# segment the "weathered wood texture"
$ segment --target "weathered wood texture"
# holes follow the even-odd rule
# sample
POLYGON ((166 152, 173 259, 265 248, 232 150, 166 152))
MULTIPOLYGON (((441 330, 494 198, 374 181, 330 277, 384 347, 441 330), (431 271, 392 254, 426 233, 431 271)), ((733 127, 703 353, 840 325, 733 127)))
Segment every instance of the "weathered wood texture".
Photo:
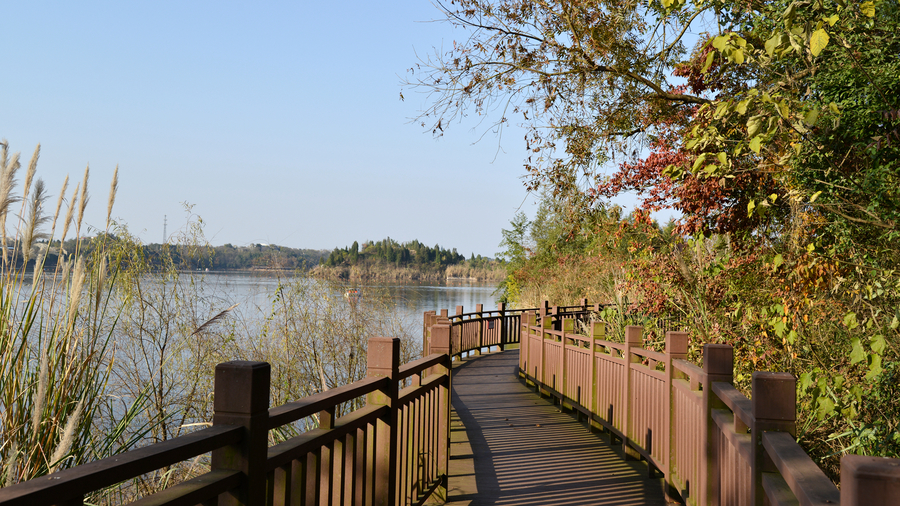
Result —
POLYGON ((666 505, 662 479, 648 477, 648 468, 644 463, 624 460, 621 447, 609 445, 609 439, 592 432, 574 416, 535 394, 517 378, 518 349, 467 358, 459 362, 453 373, 453 405, 456 419, 454 419, 448 505, 584 505, 591 504, 614 505, 666 505))

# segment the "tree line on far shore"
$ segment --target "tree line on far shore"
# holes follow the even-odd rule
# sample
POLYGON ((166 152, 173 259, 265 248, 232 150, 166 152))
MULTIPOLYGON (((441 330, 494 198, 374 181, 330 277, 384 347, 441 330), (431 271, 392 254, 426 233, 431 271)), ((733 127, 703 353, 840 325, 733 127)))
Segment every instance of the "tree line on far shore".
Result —
MULTIPOLYGON (((304 249, 268 244, 252 244, 244 246, 236 246, 229 244, 218 246, 198 245, 194 242, 183 242, 164 244, 153 243, 140 246, 141 253, 152 267, 162 267, 164 262, 173 262, 178 268, 193 270, 307 270, 319 263, 320 259, 329 255, 327 250, 304 249)), ((39 243, 35 246, 36 252, 46 256, 45 268, 54 267, 59 254, 60 241, 39 243)), ((105 234, 100 234, 94 238, 82 239, 82 247, 91 250, 94 244, 101 244, 105 234)), ((63 243, 63 251, 74 251, 76 240, 72 239, 63 243)), ((115 234, 109 234, 111 239, 115 239, 115 234)))
POLYGON ((400 243, 389 237, 379 241, 366 241, 361 245, 355 240, 350 247, 336 248, 328 255, 320 257, 319 264, 312 272, 314 276, 343 279, 370 280, 404 279, 417 280, 431 280, 448 278, 470 278, 486 280, 499 280, 506 276, 502 261, 473 254, 467 259, 454 248, 446 249, 437 244, 430 247, 417 240, 400 243))

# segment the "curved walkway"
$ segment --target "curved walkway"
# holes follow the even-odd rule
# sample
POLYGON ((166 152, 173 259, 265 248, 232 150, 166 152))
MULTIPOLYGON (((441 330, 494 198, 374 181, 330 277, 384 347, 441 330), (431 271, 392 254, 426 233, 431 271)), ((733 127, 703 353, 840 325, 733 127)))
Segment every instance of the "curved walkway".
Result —
POLYGON ((517 377, 518 350, 472 357, 461 361, 454 369, 452 382, 454 415, 451 424, 451 452, 448 505, 666 505, 661 478, 649 479, 646 463, 625 460, 620 446, 610 446, 608 438, 589 432, 586 426, 525 386, 517 377))

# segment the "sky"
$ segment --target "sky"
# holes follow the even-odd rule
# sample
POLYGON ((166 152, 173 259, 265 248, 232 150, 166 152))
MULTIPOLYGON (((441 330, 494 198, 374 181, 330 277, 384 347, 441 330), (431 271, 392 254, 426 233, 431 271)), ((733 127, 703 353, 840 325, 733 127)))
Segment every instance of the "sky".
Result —
POLYGON ((401 242, 413 240, 491 257, 500 251, 501 232, 519 209, 533 216, 536 205, 522 186, 524 143, 514 128, 500 138, 470 124, 455 124, 439 139, 411 120, 427 105, 425 94, 400 87, 407 71, 421 57, 466 35, 439 20, 440 12, 427 0, 376 2, 138 2, 46 2, 6 2, 0 39, 5 75, 0 81, 0 137, 8 140, 11 152, 21 151, 24 167, 38 143, 42 146, 37 175, 46 181, 54 205, 65 175, 70 175, 69 193, 90 163, 90 200, 85 220, 89 227, 104 228, 107 197, 114 168, 119 166, 119 188, 112 217, 145 243, 162 242, 165 230, 171 237, 191 219, 201 218, 207 240, 214 245, 268 243, 300 248, 327 249, 389 237, 401 242))

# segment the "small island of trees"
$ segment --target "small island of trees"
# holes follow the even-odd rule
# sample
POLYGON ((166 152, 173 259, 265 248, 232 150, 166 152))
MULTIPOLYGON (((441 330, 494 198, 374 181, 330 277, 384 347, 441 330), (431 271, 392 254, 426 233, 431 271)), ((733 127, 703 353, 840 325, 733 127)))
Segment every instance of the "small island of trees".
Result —
POLYGON ((321 257, 318 266, 310 271, 313 276, 335 279, 366 280, 426 280, 430 281, 447 279, 502 280, 505 276, 505 269, 501 261, 473 254, 467 259, 455 249, 445 249, 436 243, 432 248, 416 240, 400 243, 389 237, 379 241, 365 241, 361 246, 356 240, 348 247, 334 249, 329 255, 321 257))

